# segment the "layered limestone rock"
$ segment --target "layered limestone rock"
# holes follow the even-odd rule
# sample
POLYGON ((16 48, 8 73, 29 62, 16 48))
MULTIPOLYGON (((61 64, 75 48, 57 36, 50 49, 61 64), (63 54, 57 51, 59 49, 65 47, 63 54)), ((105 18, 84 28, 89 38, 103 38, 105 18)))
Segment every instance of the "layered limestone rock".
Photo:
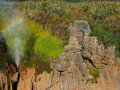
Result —
POLYGON ((4 74, 0 73, 0 90, 8 90, 8 87, 7 78, 4 74))
MULTIPOLYGON (((69 44, 64 47, 64 51, 63 52, 60 56, 57 61, 52 58, 50 59, 51 63, 51 68, 54 70, 50 73, 45 72, 41 73, 43 74, 35 75, 35 69, 33 68, 29 69, 27 68, 20 71, 20 76, 18 80, 17 86, 17 90, 119 90, 120 86, 119 87, 120 79, 120 59, 115 57, 114 52, 115 54, 115 46, 112 46, 105 48, 103 44, 99 42, 98 41, 96 37, 92 36, 90 36, 91 30, 89 26, 87 21, 81 20, 79 20, 72 23, 69 25, 68 29, 70 32, 69 44)), ((7 76, 2 73, 0 73, 0 86, 1 90, 8 90, 9 86, 8 80, 7 76)), ((12 82, 11 83, 13 87, 13 81, 17 82, 16 78, 18 77, 18 74, 14 75, 13 74, 12 82)), ((12 90, 16 90, 13 88, 9 89, 12 90)))
POLYGON ((23 70, 25 71, 20 72, 19 84, 18 82, 17 86, 17 90, 33 90, 33 78, 35 74, 35 68, 32 68, 28 69, 23 70))

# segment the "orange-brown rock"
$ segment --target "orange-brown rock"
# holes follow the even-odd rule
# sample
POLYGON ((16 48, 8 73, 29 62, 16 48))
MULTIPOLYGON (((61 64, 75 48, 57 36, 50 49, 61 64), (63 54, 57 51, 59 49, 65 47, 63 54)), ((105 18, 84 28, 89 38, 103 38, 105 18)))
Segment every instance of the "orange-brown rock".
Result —
POLYGON ((35 68, 28 68, 24 70, 25 71, 20 72, 20 76, 19 81, 17 86, 17 90, 32 90, 33 86, 32 84, 33 84, 32 80, 35 74, 35 68))

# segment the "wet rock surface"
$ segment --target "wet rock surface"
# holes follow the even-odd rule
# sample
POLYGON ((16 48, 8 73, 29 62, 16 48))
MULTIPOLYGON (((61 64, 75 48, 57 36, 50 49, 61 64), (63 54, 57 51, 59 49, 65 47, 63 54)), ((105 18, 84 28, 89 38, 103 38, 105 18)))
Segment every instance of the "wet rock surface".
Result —
MULTIPOLYGON (((63 52, 60 56, 56 62, 53 58, 50 59, 51 63, 51 68, 54 70, 50 73, 45 72, 41 73, 43 74, 35 75, 35 69, 33 68, 28 68, 24 69, 20 72, 20 76, 19 81, 17 85, 17 90, 119 90, 120 88, 119 84, 120 82, 120 59, 115 57, 114 52, 115 54, 115 46, 112 46, 105 48, 103 44, 99 42, 99 44, 97 38, 93 36, 90 36, 91 30, 89 26, 87 21, 82 20, 78 20, 69 25, 68 29, 70 32, 69 44, 64 47, 64 51, 63 52)), ((18 74, 17 73, 13 75, 13 77, 10 82, 9 80, 8 82, 8 77, 2 73, 0 73, 0 90, 8 90, 13 90, 10 84, 13 84, 13 81, 17 81, 18 74)))

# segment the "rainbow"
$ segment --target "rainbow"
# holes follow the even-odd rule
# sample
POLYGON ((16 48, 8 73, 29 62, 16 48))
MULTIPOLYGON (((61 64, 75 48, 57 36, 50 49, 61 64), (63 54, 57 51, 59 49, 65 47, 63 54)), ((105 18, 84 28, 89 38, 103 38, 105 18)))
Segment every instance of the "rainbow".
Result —
POLYGON ((25 42, 26 42, 24 38, 26 33, 24 29, 25 29, 24 24, 24 18, 20 17, 21 16, 16 16, 16 17, 12 19, 8 22, 6 26, 3 30, 3 34, 6 39, 7 44, 9 49, 9 53, 11 54, 14 59, 14 60, 16 64, 18 68, 19 66, 21 61, 24 56, 25 42))
POLYGON ((18 24, 24 20, 24 18, 20 16, 17 16, 9 20, 8 21, 2 30, 3 33, 7 31, 5 30, 11 30, 9 29, 13 27, 17 24, 18 24))

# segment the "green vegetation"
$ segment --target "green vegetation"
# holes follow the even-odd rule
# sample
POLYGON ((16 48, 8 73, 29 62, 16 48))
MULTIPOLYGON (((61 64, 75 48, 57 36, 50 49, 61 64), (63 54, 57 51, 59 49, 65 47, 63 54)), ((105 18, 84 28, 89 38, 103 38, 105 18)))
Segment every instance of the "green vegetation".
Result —
POLYGON ((45 30, 42 25, 38 23, 35 22, 35 21, 28 19, 26 19, 25 22, 28 29, 27 30, 27 31, 29 35, 28 42, 28 46, 25 48, 27 48, 26 53, 27 53, 26 58, 28 62, 28 65, 31 66, 34 64, 35 64, 35 67, 37 70, 36 69, 37 73, 43 72, 41 71, 45 70, 49 72, 51 71, 50 67, 49 58, 52 57, 57 59, 58 57, 61 53, 63 49, 63 41, 56 36, 54 36, 49 33, 50 29, 49 28, 45 28, 45 30))
POLYGON ((100 74, 99 70, 93 67, 91 67, 90 70, 90 74, 95 78, 99 77, 99 72, 100 74))
POLYGON ((10 58, 9 59, 9 54, 8 53, 4 53, 0 52, 0 70, 4 68, 5 65, 10 58))
POLYGON ((17 3, 15 4, 15 8, 17 8, 23 13, 29 17, 42 24, 44 28, 50 28, 50 33, 53 35, 57 35, 67 43, 69 35, 68 31, 67 30, 67 26, 72 22, 79 19, 83 19, 88 21, 92 30, 92 34, 91 35, 97 36, 100 41, 106 46, 108 45, 115 44, 117 48, 116 49, 116 55, 119 56, 120 56, 120 39, 119 41, 120 33, 120 3, 116 1, 116 2, 103 1, 93 2, 86 2, 72 3, 66 2, 62 0, 56 1, 51 0, 47 1, 41 0, 43 1, 32 2, 32 1, 17 3))
POLYGON ((102 42, 105 46, 114 45, 116 45, 116 55, 119 56, 120 56, 120 35, 115 32, 117 31, 113 30, 106 30, 104 25, 102 24, 97 24, 93 27, 91 35, 97 36, 98 40, 102 42))
POLYGON ((45 61, 41 60, 42 59, 37 56, 33 56, 28 58, 30 59, 26 61, 28 62, 27 63, 30 68, 31 66, 32 68, 33 64, 36 70, 36 74, 42 73, 43 71, 47 71, 49 74, 52 70, 50 67, 50 62, 49 61, 45 61))
MULTIPOLYGON (((42 25, 38 23, 34 23, 36 22, 29 20, 31 19, 26 19, 26 23, 28 26, 28 32, 30 33, 32 39, 33 38, 34 38, 34 43, 33 50, 31 50, 35 52, 32 52, 40 58, 42 59, 40 60, 48 61, 49 59, 49 57, 58 58, 58 57, 61 53, 63 49, 63 41, 61 40, 56 36, 52 36, 49 32, 51 30, 47 29, 44 29, 42 25)), ((33 42, 33 40, 31 39, 32 41, 30 42, 33 42)))
POLYGON ((40 56, 46 59, 50 59, 48 58, 51 57, 57 58, 60 54, 62 50, 63 44, 62 46, 62 42, 56 37, 51 36, 49 33, 50 32, 41 32, 41 35, 43 36, 38 36, 38 40, 37 38, 34 48, 35 52, 36 53, 40 56))
POLYGON ((8 15, 7 12, 3 12, 6 11, 4 9, 0 7, 0 14, 1 12, 0 19, 0 33, 3 27, 4 27, 5 23, 8 19, 8 15))

